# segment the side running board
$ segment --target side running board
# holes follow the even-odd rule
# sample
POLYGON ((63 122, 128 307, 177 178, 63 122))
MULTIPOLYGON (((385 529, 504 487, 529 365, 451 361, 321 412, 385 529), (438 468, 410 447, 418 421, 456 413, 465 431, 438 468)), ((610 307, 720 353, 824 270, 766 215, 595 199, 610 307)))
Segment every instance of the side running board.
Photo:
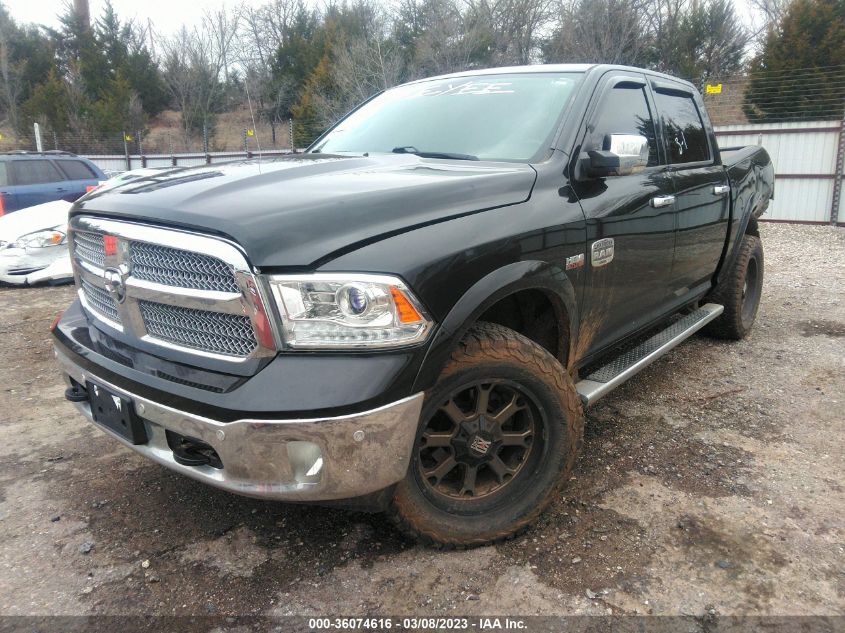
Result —
POLYGON ((721 305, 709 303, 676 321, 668 327, 635 347, 626 351, 603 366, 595 370, 576 384, 576 388, 586 408, 664 355, 722 313, 725 308, 721 305))

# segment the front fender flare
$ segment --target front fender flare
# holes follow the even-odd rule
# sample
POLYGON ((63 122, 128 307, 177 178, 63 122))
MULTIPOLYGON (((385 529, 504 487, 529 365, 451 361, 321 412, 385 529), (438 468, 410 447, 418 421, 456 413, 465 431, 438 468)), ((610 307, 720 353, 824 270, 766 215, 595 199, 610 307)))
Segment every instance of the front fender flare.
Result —
POLYGON ((461 297, 449 312, 438 329, 429 347, 414 385, 414 391, 426 390, 433 386, 445 366, 454 347, 483 313, 500 300, 522 290, 541 290, 548 296, 556 310, 558 319, 563 319, 567 326, 569 334, 566 344, 566 359, 573 358, 578 329, 578 314, 575 291, 570 280, 561 268, 542 261, 528 260, 513 263, 490 272, 470 287, 461 297))

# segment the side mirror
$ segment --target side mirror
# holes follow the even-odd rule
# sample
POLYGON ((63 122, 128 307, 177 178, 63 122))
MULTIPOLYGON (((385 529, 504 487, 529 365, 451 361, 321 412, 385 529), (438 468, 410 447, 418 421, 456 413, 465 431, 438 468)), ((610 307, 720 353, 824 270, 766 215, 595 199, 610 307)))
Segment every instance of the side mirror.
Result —
POLYGON ((588 151, 586 158, 581 159, 584 173, 590 177, 624 176, 642 171, 648 165, 649 147, 647 138, 639 135, 621 134, 611 134, 606 136, 603 144, 606 149, 588 151))

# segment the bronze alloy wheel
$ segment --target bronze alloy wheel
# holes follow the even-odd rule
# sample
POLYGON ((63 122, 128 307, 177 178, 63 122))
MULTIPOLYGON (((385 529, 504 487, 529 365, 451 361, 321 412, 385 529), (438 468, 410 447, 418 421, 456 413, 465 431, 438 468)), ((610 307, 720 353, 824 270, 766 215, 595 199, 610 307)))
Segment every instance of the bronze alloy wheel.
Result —
POLYGON ((387 513, 406 535, 437 547, 468 547, 502 541, 528 528, 554 499, 571 472, 583 435, 583 410, 571 376, 552 354, 531 340, 499 324, 480 322, 473 325, 455 346, 435 385, 426 394, 410 468, 395 488, 387 513))
POLYGON ((456 499, 478 499, 500 492, 517 477, 531 457, 543 426, 541 411, 534 398, 515 382, 499 379, 464 385, 452 392, 442 406, 436 410, 423 429, 419 438, 417 466, 420 478, 432 493, 456 499))

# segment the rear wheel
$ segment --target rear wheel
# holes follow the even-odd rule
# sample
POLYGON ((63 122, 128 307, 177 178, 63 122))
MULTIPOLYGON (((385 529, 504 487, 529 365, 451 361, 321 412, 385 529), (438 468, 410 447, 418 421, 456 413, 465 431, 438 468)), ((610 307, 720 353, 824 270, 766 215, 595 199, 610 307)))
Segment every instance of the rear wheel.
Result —
POLYGON ((764 263, 762 243, 759 237, 744 234, 740 249, 732 270, 728 272, 709 300, 724 306, 724 312, 703 330, 709 335, 724 339, 739 340, 748 335, 755 321, 762 293, 764 263))
POLYGON ((405 533, 430 544, 453 547, 480 545, 511 537, 530 525, 553 499, 555 493, 571 472, 583 435, 583 412, 571 378, 554 357, 530 340, 500 325, 482 323, 475 325, 460 344, 424 405, 411 466, 404 480, 398 485, 390 510, 395 521, 405 533))

